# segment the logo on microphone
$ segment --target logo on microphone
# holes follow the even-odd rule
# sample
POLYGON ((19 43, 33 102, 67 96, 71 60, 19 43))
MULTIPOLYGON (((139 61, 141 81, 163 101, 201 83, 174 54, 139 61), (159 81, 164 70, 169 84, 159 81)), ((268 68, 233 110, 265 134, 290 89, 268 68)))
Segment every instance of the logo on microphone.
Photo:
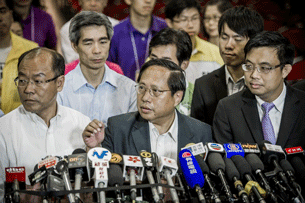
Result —
POLYGON ((301 146, 297 146, 299 147, 286 148, 285 150, 288 155, 290 154, 299 153, 303 153, 303 150, 301 146))
POLYGON ((130 161, 134 163, 139 162, 140 162, 140 159, 137 157, 129 157, 128 161, 130 161))
POLYGON ((102 151, 101 155, 100 153, 99 155, 97 151, 94 151, 92 156, 94 156, 92 157, 96 156, 99 158, 97 159, 102 159, 106 156, 107 156, 108 151, 102 151))
POLYGON ((150 158, 151 157, 151 153, 149 152, 144 151, 140 153, 140 157, 141 156, 145 158, 150 158))
POLYGON ((112 153, 112 157, 111 158, 110 163, 120 163, 122 160, 122 156, 116 153, 112 153))
POLYGON ((191 153, 187 151, 188 152, 184 152, 182 155, 183 158, 191 157, 193 155, 191 153))

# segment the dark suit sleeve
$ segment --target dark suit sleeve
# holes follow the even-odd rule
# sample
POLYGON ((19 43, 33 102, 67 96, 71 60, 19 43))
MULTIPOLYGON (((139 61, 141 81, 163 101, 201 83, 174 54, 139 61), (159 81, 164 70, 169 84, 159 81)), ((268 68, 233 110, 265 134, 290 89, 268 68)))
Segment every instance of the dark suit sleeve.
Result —
POLYGON ((205 107, 204 109, 205 104, 201 93, 202 92, 201 89, 200 81, 198 80, 196 80, 195 83, 193 95, 191 107, 191 117, 195 118, 203 122, 206 122, 205 115, 205 107))
POLYGON ((112 124, 111 119, 108 120, 108 125, 105 130, 105 137, 103 142, 102 143, 102 147, 107 149, 111 152, 113 152, 114 148, 113 136, 115 135, 113 135, 112 124))
POLYGON ((224 103, 221 99, 217 106, 214 118, 213 125, 213 135, 216 142, 221 143, 231 143, 233 142, 233 138, 232 131, 230 125, 229 118, 227 114, 226 109, 227 108, 224 103))

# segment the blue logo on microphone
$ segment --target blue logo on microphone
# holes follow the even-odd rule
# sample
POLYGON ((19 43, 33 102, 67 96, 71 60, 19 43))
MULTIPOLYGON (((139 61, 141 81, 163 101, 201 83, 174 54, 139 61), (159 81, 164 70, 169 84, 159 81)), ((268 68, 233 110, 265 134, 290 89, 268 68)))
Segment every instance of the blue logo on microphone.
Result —
POLYGON ((223 144, 223 146, 225 149, 226 153, 226 157, 229 158, 230 158, 235 155, 242 155, 240 156, 244 157, 245 153, 241 145, 239 144, 223 144))
POLYGON ((106 156, 107 156, 108 151, 102 151, 100 155, 99 155, 97 151, 94 151, 92 156, 95 157, 93 156, 97 156, 98 159, 102 159, 106 156))

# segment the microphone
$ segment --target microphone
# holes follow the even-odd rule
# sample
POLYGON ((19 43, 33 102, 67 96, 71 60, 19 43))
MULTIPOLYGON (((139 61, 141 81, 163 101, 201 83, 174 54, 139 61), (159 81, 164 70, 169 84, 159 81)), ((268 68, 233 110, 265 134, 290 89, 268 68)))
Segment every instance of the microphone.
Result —
MULTIPOLYGON (((123 155, 124 165, 123 172, 123 176, 125 179, 125 181, 129 181, 130 182, 130 186, 135 186, 136 184, 136 180, 141 181, 142 181, 144 172, 143 168, 143 164, 140 157, 139 156, 127 155, 123 155)), ((136 200, 137 192, 136 188, 132 188, 131 191, 131 197, 132 201, 134 201, 136 200)))
POLYGON ((288 176, 290 182, 297 193, 297 196, 300 198, 301 202, 305 202, 303 197, 301 193, 301 188, 299 184, 297 182, 296 184, 295 178, 294 176, 295 172, 293 168, 289 162, 286 160, 284 159, 280 161, 280 164, 281 166, 288 176))
MULTIPOLYGON (((172 178, 177 173, 178 167, 176 161, 173 159, 162 156, 160 156, 159 159, 159 169, 158 169, 160 173, 162 173, 165 178, 166 178, 167 182, 170 186, 174 186, 174 184, 172 178)), ((174 202, 178 203, 179 201, 177 193, 175 189, 174 188, 170 188, 170 191, 173 202, 174 202)))
MULTIPOLYGON (((109 150, 106 149, 101 147, 97 147, 90 149, 87 154, 88 160, 89 161, 90 159, 92 167, 96 170, 94 170, 94 176, 93 178, 95 183, 95 187, 98 188, 103 188, 107 187, 108 181, 108 173, 107 168, 109 168, 109 161, 111 160, 112 156, 109 150)), ((106 200, 105 191, 100 191, 98 194, 98 201, 102 203, 106 203, 106 200)))
POLYGON ((305 171, 304 159, 302 160, 304 154, 303 154, 304 152, 301 146, 297 146, 299 147, 294 147, 286 148, 285 150, 288 158, 291 164, 295 170, 297 176, 304 181, 305 181, 305 175, 304 171, 305 171))
POLYGON ((259 147, 257 143, 239 143, 242 147, 245 153, 245 155, 248 154, 257 154, 258 156, 262 155, 260 153, 260 151, 259 147))
MULTIPOLYGON (((63 159, 59 161, 56 166, 56 170, 60 173, 64 182, 66 190, 70 191, 71 189, 72 191, 72 188, 69 176, 68 169, 68 161, 65 159, 63 159)), ((75 199, 74 194, 71 193, 69 194, 68 195, 69 202, 74 203, 75 203, 75 199)))
POLYGON ((221 154, 213 152, 211 154, 209 151, 209 154, 207 158, 209 165, 210 168, 213 173, 217 174, 220 179, 225 191, 227 197, 229 202, 234 202, 234 199, 229 186, 225 178, 224 172, 225 170, 225 164, 222 158, 221 154))
POLYGON ((206 160, 207 154, 207 147, 201 142, 197 143, 190 143, 188 144, 183 148, 180 150, 185 149, 191 150, 190 151, 193 155, 195 158, 198 154, 199 155, 205 160, 206 160))
MULTIPOLYGON (((152 174, 155 170, 156 168, 156 164, 157 164, 155 160, 156 160, 155 157, 156 154, 153 154, 144 150, 142 150, 140 154, 141 159, 144 167, 146 169, 146 173, 148 180, 149 184, 155 184, 155 182, 154 178, 152 174)), ((155 187, 151 187, 152 194, 155 202, 159 202, 160 198, 156 187, 154 186, 155 187)))
MULTIPOLYGON (((110 166, 108 170, 108 176, 109 180, 108 185, 112 187, 118 187, 123 185, 124 181, 123 174, 122 170, 120 166, 116 164, 110 164, 110 166)), ((122 199, 119 188, 115 191, 116 197, 116 201, 119 203, 123 202, 122 201, 122 199)))
POLYGON ((206 202, 203 194, 201 189, 204 185, 204 177, 199 165, 197 161, 190 151, 191 150, 185 149, 184 149, 180 151, 179 155, 180 165, 186 181, 189 186, 193 189, 195 188, 196 191, 198 195, 199 200, 201 203, 205 203, 206 202))
POLYGON ((268 195, 269 193, 271 198, 274 202, 278 202, 276 195, 273 193, 271 188, 263 172, 261 171, 265 171, 264 166, 262 162, 256 154, 248 154, 247 156, 246 154, 246 159, 248 163, 249 163, 251 167, 253 172, 258 175, 261 181, 262 186, 263 185, 267 192, 268 195))
POLYGON ((199 155, 195 156, 196 159, 204 175, 205 181, 208 185, 210 189, 211 197, 211 199, 215 201, 215 203, 221 203, 221 202, 218 191, 215 189, 214 184, 211 180, 209 176, 210 172, 210 170, 208 166, 205 162, 199 155))
POLYGON ((261 188, 260 187, 258 183, 254 181, 253 180, 251 176, 251 167, 246 160, 242 156, 236 155, 231 158, 239 172, 242 177, 246 178, 246 179, 248 182, 246 186, 245 187, 246 189, 249 188, 251 189, 257 198, 260 203, 265 203, 267 202, 263 199, 262 195, 265 195, 265 191, 261 188))
POLYGON ((6 193, 11 192, 13 192, 13 202, 20 202, 20 195, 18 191, 20 190, 24 190, 25 188, 25 184, 26 178, 25 171, 25 167, 8 167, 6 168, 5 169, 6 176, 5 185, 5 191, 6 193))
POLYGON ((240 180, 240 174, 237 169, 232 160, 228 158, 225 157, 224 160, 225 164, 225 168, 226 174, 229 180, 235 183, 234 184, 234 185, 238 192, 238 196, 241 198, 242 202, 246 203, 250 203, 248 196, 248 195, 244 189, 244 188, 241 181, 240 180))
MULTIPOLYGON (((77 149, 73 151, 72 155, 68 155, 68 165, 71 181, 75 181, 75 185, 74 189, 76 190, 80 190, 81 188, 81 184, 82 180, 87 181, 91 180, 90 179, 90 171, 87 164, 87 154, 85 150, 81 149, 77 149)), ((77 198, 77 202, 80 197, 80 193, 76 193, 75 196, 77 198)))
POLYGON ((232 156, 239 155, 243 157, 244 157, 245 153, 245 152, 242 147, 241 144, 235 144, 229 143, 231 144, 223 144, 224 150, 225 148, 226 156, 227 158, 231 158, 232 156))

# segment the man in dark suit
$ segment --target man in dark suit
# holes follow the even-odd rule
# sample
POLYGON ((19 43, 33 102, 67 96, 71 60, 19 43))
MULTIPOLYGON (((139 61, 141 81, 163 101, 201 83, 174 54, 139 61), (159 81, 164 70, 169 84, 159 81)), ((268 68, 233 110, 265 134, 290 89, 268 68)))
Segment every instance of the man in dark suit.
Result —
MULTIPOLYGON (((168 60, 160 59, 153 59, 144 64, 141 69, 136 87, 138 93, 137 98, 137 103, 138 111, 133 113, 129 113, 109 118, 107 127, 105 130, 105 138, 101 145, 112 152, 130 155, 138 155, 141 150, 156 152, 158 156, 165 156, 177 160, 180 149, 189 143, 208 142, 212 141, 211 127, 208 125, 190 117, 180 114, 175 108, 183 99, 186 86, 184 72, 178 65, 168 60)), ((94 140, 97 132, 93 130, 99 126, 93 121, 87 127, 84 132, 84 138, 86 143, 90 143, 90 140, 94 140)))
POLYGON ((220 143, 241 142, 260 143, 264 140, 268 140, 273 144, 277 144, 283 147, 301 146, 305 148, 305 93, 289 86, 284 80, 291 70, 294 56, 294 47, 289 41, 280 34, 276 32, 270 32, 264 31, 248 41, 245 50, 246 57, 243 66, 245 78, 245 82, 248 88, 236 94, 221 100, 218 105, 215 114, 213 126, 213 131, 216 141, 220 143))
POLYGON ((244 48, 249 39, 250 39, 263 30, 264 24, 263 19, 260 14, 255 11, 245 7, 236 7, 227 10, 222 16, 219 21, 218 27, 220 38, 220 43, 219 45, 220 53, 224 61, 225 65, 218 69, 196 80, 191 108, 191 116, 202 121, 212 125, 215 110, 219 100, 243 89, 244 85, 243 71, 241 65, 244 60, 244 48))

